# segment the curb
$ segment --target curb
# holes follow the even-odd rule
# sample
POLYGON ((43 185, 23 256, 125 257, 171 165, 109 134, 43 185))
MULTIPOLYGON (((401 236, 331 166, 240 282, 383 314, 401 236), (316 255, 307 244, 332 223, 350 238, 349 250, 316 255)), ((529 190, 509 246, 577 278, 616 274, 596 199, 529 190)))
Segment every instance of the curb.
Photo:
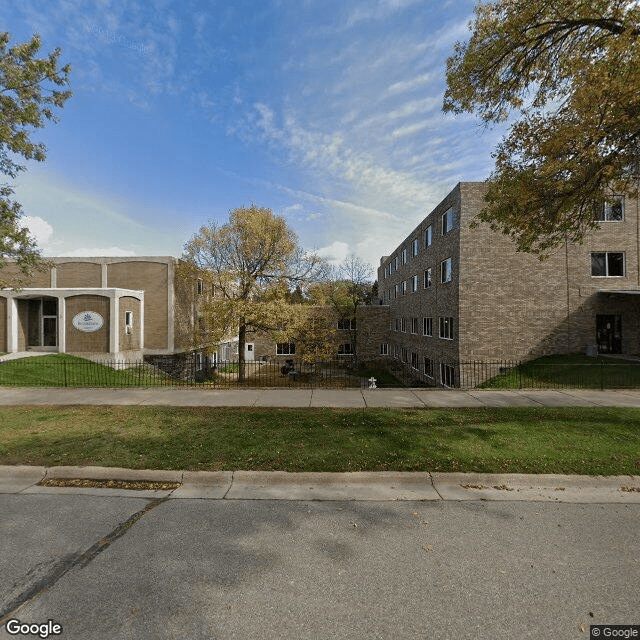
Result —
POLYGON ((640 476, 608 476, 456 473, 422 472, 307 472, 303 473, 247 471, 204 472, 140 470, 100 467, 36 467, 24 466, 0 466, 0 494, 17 494, 24 495, 43 494, 180 499, 230 500, 361 501, 520 501, 574 503, 613 503, 640 504, 640 476), (100 480, 179 482, 181 486, 176 489, 156 490, 86 487, 48 487, 37 484, 46 478, 100 480))

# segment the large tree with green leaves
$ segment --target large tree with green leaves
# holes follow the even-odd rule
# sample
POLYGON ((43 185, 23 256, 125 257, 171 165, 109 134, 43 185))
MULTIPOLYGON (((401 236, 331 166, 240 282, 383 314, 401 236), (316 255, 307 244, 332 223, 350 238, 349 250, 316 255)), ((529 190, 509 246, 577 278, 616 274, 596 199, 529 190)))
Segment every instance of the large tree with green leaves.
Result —
POLYGON ((509 132, 495 151, 496 166, 488 185, 487 206, 478 217, 515 238, 518 249, 543 255, 563 241, 580 242, 588 230, 595 228, 603 207, 617 194, 637 195, 640 158, 640 5, 634 0, 529 0, 499 0, 476 6, 470 41, 455 46, 455 54, 447 60, 447 87, 443 107, 446 112, 476 112, 486 125, 494 125, 516 115, 509 132))
MULTIPOLYGON (((47 121, 58 121, 54 108, 62 108, 72 93, 69 89, 58 89, 67 85, 71 66, 59 66, 60 49, 56 49, 46 57, 38 58, 42 40, 37 34, 28 42, 9 46, 10 34, 0 31, 0 173, 12 180, 26 168, 18 159, 42 161, 46 158, 46 149, 43 143, 33 142, 30 137, 32 130, 44 127, 47 121)), ((21 205, 13 199, 14 191, 11 182, 0 182, 0 267, 6 266, 7 260, 16 260, 21 275, 0 281, 0 286, 19 285, 40 262, 40 254, 28 230, 20 225, 22 210, 21 205)))
POLYGON ((324 264, 316 255, 304 252, 299 245, 296 234, 288 227, 284 218, 273 214, 271 210, 254 206, 239 208, 231 210, 228 223, 220 225, 215 222, 203 227, 184 245, 183 260, 185 265, 206 278, 212 286, 213 293, 210 301, 201 303, 202 318, 212 341, 238 336, 239 380, 245 380, 245 348, 247 331, 263 331, 271 333, 283 339, 302 329, 309 315, 309 305, 290 304, 292 289, 297 286, 304 288, 307 284, 321 277, 324 270, 324 264))

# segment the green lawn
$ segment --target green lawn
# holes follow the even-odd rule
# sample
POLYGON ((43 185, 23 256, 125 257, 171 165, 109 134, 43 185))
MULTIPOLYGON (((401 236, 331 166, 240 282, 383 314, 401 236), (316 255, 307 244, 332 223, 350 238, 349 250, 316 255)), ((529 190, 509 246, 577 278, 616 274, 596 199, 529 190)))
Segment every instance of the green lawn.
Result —
POLYGON ((640 388, 640 364, 618 359, 600 357, 596 358, 576 354, 574 355, 552 356, 544 357, 524 363, 520 366, 511 368, 479 385, 482 388, 496 389, 504 388, 640 388))
POLYGON ((599 475, 640 474, 640 408, 513 408, 380 410, 172 408, 144 407, 0 407, 0 464, 61 465, 95 465, 145 469, 333 471, 435 471, 561 473, 599 475))
POLYGON ((147 365, 142 364, 129 369, 118 369, 67 354, 51 354, 42 356, 37 356, 0 362, 0 385, 23 386, 68 387, 107 387, 156 386, 160 384, 167 384, 167 376, 147 365))

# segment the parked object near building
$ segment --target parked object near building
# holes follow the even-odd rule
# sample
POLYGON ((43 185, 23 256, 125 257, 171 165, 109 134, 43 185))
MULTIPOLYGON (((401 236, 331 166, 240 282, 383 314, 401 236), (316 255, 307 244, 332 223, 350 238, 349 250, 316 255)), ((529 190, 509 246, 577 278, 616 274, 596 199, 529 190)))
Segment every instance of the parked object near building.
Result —
POLYGON ((458 362, 524 360, 544 355, 577 353, 606 354, 640 354, 640 222, 637 200, 617 194, 597 215, 602 225, 580 245, 567 243, 553 252, 543 262, 533 255, 517 252, 510 237, 494 231, 486 223, 471 228, 471 223, 483 207, 486 183, 464 182, 458 184, 444 199, 389 255, 381 258, 378 276, 380 303, 389 307, 390 319, 387 351, 407 370, 432 385, 459 386, 458 362))

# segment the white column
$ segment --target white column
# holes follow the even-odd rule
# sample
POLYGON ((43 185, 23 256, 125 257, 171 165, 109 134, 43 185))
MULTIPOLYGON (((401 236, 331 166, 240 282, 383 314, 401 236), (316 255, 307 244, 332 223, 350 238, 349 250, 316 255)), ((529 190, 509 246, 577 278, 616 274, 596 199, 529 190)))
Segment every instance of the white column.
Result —
POLYGON ((14 353, 18 351, 18 304, 17 299, 8 296, 7 301, 7 349, 8 353, 14 353))
POLYGON ((140 298, 140 316, 139 320, 140 342, 140 350, 142 351, 144 348, 144 293, 141 293, 140 298))
POLYGON ((117 292, 112 292, 110 299, 110 318, 109 322, 110 340, 110 351, 113 356, 119 352, 119 296, 117 292))
POLYGON ((66 353, 66 298, 62 295, 58 295, 58 318, 57 322, 58 336, 58 353, 66 353))

